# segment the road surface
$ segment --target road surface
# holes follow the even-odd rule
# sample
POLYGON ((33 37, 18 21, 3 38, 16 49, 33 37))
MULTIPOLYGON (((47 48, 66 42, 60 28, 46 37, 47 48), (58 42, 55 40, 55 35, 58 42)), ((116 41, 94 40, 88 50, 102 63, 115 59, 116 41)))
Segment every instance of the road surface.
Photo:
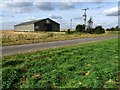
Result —
POLYGON ((20 45, 8 46, 3 46, 2 49, 2 56, 9 55, 11 55, 19 53, 27 52, 39 50, 44 50, 45 49, 59 47, 63 46, 67 46, 77 44, 89 42, 97 41, 101 40, 105 40, 114 38, 118 38, 118 36, 105 36, 103 37, 88 38, 84 38, 71 40, 60 41, 48 42, 39 43, 29 44, 20 45))

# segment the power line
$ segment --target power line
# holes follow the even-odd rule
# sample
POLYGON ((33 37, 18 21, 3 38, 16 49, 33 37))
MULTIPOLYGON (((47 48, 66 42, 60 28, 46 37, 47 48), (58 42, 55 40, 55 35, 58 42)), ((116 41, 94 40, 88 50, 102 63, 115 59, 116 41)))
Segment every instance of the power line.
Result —
POLYGON ((81 9, 85 11, 83 16, 84 18, 84 19, 85 31, 87 31, 86 24, 87 16, 86 11, 90 8, 84 8, 86 9, 81 9))

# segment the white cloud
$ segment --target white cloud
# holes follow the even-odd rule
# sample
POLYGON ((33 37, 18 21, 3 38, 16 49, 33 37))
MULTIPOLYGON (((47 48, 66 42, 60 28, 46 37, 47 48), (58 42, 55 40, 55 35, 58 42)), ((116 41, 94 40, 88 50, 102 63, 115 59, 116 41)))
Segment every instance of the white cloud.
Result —
POLYGON ((19 13, 23 13, 30 12, 31 11, 33 6, 32 3, 33 2, 25 2, 22 0, 13 0, 11 1, 7 1, 3 2, 3 6, 2 7, 14 12, 19 13))
POLYGON ((82 2, 94 2, 98 3, 107 2, 119 2, 119 0, 85 0, 82 2))
POLYGON ((120 15, 120 6, 119 8, 117 7, 112 7, 114 8, 107 9, 102 12, 105 14, 107 15, 105 16, 116 16, 120 15))
POLYGON ((28 0, 13 0, 9 1, 5 1, 1 3, 3 4, 0 4, 0 8, 1 7, 10 11, 17 13, 27 13, 37 9, 38 10, 49 11, 57 9, 58 10, 63 10, 74 9, 75 7, 75 2, 46 2, 42 0, 39 2, 38 0, 36 1, 31 2, 29 1, 28 3, 28 0), (41 2, 42 1, 44 2, 41 2))
POLYGON ((105 1, 103 0, 90 0, 93 2, 100 2, 98 3, 105 1))
POLYGON ((33 0, 3 0, 5 1, 1 1, 4 2, 33 2, 33 0))
POLYGON ((49 17, 53 19, 62 19, 62 17, 60 16, 55 15, 51 14, 49 14, 49 17))
POLYGON ((51 2, 34 2, 34 6, 41 10, 54 10, 54 8, 51 2))
POLYGON ((4 6, 3 3, 0 3, 0 7, 2 8, 4 6))
POLYGON ((75 7, 75 2, 60 2, 59 4, 58 2, 59 9, 62 10, 74 9, 75 7))
POLYGON ((40 9, 41 10, 50 10, 48 11, 58 9, 59 10, 63 10, 74 9, 75 7, 75 1, 74 3, 72 2, 41 2, 35 1, 34 4, 34 6, 40 9))
POLYGON ((25 21, 27 20, 31 20, 29 21, 34 20, 35 20, 35 17, 28 16, 25 21))
POLYGON ((36 2, 84 2, 84 0, 36 0, 36 2))
POLYGON ((80 20, 84 17, 74 17, 75 20, 80 20))

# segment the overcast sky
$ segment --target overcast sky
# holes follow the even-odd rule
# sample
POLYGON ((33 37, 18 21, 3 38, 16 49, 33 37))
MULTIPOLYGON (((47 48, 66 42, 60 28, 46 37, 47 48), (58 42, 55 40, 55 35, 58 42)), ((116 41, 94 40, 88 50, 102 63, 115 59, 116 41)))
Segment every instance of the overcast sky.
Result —
POLYGON ((118 15, 120 14, 120 10, 118 10, 118 2, 119 0, 81 0, 61 0, 61 2, 57 2, 60 0, 54 0, 54 2, 50 0, 12 0, 0 0, 1 4, 0 2, 0 30, 5 29, 14 29, 14 25, 22 22, 34 20, 39 19, 43 19, 48 17, 60 23, 61 27, 61 29, 65 29, 70 28, 70 21, 72 18, 73 27, 74 29, 77 24, 83 24, 83 15, 84 11, 81 10, 88 7, 89 9, 87 12, 87 20, 91 17, 93 18, 94 26, 101 25, 105 28, 107 28, 114 27, 118 25, 118 15))

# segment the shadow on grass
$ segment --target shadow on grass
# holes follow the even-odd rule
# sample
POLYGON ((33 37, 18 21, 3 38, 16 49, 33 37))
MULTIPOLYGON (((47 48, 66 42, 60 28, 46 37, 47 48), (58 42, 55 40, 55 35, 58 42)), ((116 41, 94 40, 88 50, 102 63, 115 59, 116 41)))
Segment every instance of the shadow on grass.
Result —
POLYGON ((2 67, 9 66, 13 66, 18 65, 24 62, 21 60, 17 60, 15 61, 9 61, 5 63, 2 64, 2 67))

